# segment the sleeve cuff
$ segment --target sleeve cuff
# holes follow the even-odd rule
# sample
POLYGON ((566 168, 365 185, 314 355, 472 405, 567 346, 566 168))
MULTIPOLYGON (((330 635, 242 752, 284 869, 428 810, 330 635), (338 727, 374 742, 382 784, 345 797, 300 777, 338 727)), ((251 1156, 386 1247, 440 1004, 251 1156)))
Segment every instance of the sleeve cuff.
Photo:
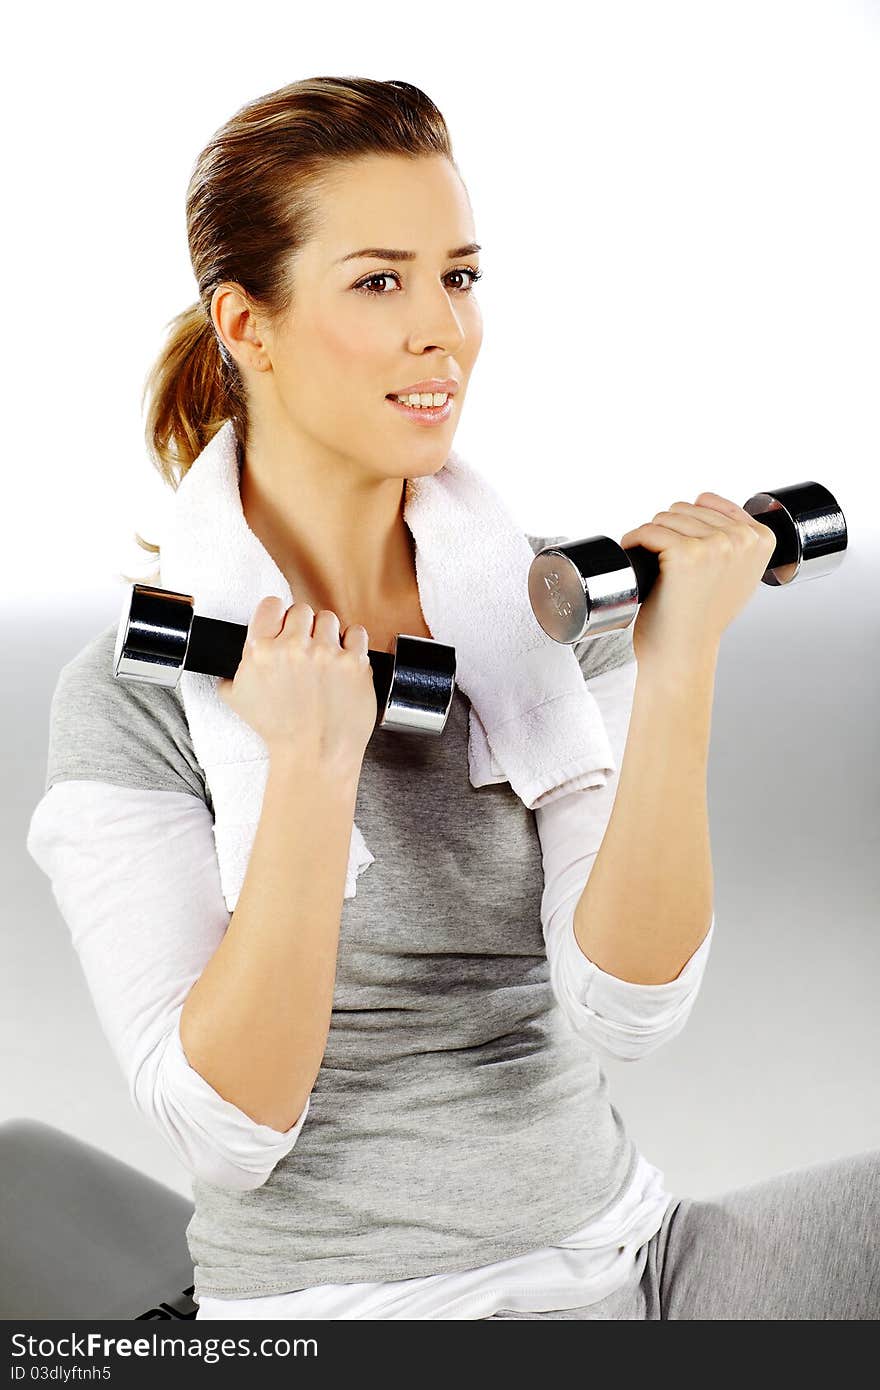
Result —
POLYGON ((676 978, 670 981, 655 984, 627 981, 604 971, 584 954, 575 935, 573 913, 565 936, 562 967, 565 971, 573 994, 590 1012, 608 1020, 633 1027, 656 1029, 674 1021, 697 993, 704 973, 714 934, 715 917, 713 913, 708 932, 676 978))
MULTIPOLYGON (((179 1110, 197 1136, 203 1139, 205 1148, 214 1153, 231 1169, 265 1180, 276 1164, 292 1150, 307 1118, 311 1097, 307 1098, 304 1108, 293 1126, 284 1132, 254 1120, 234 1104, 220 1095, 189 1063, 182 1045, 179 1014, 162 1059, 161 1070, 166 1102, 173 1096, 175 1110, 179 1110)), ((192 1163, 197 1172, 200 1165, 192 1163)))

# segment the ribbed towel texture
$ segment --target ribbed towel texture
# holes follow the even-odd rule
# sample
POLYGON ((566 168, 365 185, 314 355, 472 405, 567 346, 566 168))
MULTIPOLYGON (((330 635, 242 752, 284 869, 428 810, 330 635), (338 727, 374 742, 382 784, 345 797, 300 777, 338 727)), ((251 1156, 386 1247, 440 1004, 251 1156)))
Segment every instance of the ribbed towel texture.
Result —
MULTIPOLYGON (((540 626, 531 609, 526 582, 534 551, 489 482, 452 450, 438 473, 407 480, 404 516, 414 539, 416 574, 422 612, 434 639, 456 648, 457 683, 469 699, 469 778, 474 788, 506 780, 530 810, 583 787, 604 785, 616 766, 602 717, 571 647, 554 642, 540 626)), ((288 607, 295 601, 288 582, 244 518, 240 492, 240 456, 231 419, 226 421, 193 463, 174 494, 160 545, 161 587, 193 595, 196 614, 248 625, 261 598, 275 594, 288 607)), ((230 912, 236 905, 259 821, 268 772, 268 749, 262 737, 219 699, 215 676, 182 671, 180 689, 196 756, 204 771, 214 806, 214 829, 223 895, 230 912)), ((375 860, 357 827, 353 825, 344 897, 356 896, 356 879, 375 860)))

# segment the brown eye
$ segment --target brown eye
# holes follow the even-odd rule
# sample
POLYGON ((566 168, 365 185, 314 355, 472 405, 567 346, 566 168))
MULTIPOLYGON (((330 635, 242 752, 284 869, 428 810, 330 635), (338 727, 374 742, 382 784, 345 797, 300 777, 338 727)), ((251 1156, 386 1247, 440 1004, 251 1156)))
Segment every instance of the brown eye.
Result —
POLYGON ((382 291, 372 290, 368 288, 371 283, 393 278, 391 273, 378 273, 370 276, 364 281, 358 283, 354 288, 361 289, 368 293, 377 294, 383 293, 382 291))
POLYGON ((464 292, 469 293, 482 275, 481 271, 468 267, 454 270, 449 273, 452 275, 466 275, 470 277, 469 282, 464 292))
MULTIPOLYGON (((381 297, 387 293, 383 290, 369 288, 372 284, 392 279, 399 282, 399 277, 396 272, 375 273, 356 283, 353 288, 364 293, 381 297)), ((449 275, 469 276, 469 282, 466 288, 454 287, 459 293, 467 294, 471 292, 477 280, 481 278, 483 272, 470 267, 456 269, 447 273, 447 279, 449 275)))

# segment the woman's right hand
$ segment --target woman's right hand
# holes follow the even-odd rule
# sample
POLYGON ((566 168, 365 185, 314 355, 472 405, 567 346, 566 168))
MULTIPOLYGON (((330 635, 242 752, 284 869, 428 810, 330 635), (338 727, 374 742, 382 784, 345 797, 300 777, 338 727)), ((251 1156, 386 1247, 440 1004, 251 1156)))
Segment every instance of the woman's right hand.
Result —
POLYGON ((217 678, 219 698, 264 739, 271 757, 294 754, 347 767, 360 766, 378 714, 368 650, 368 633, 362 625, 349 624, 340 642, 340 621, 332 610, 321 610, 316 614, 309 604, 297 601, 285 610, 282 599, 271 595, 260 600, 249 623, 241 660, 234 678, 217 678))

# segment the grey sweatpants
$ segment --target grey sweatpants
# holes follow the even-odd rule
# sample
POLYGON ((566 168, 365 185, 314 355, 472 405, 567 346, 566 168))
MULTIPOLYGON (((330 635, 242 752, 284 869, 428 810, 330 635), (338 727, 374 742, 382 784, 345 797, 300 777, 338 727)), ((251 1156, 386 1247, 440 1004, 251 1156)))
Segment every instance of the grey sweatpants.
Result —
POLYGON ((639 1249, 634 1273, 627 1284, 599 1302, 580 1308, 542 1312, 499 1311, 484 1320, 526 1318, 580 1319, 793 1320, 880 1320, 880 1148, 790 1171, 706 1199, 672 1198, 658 1232, 639 1249))

